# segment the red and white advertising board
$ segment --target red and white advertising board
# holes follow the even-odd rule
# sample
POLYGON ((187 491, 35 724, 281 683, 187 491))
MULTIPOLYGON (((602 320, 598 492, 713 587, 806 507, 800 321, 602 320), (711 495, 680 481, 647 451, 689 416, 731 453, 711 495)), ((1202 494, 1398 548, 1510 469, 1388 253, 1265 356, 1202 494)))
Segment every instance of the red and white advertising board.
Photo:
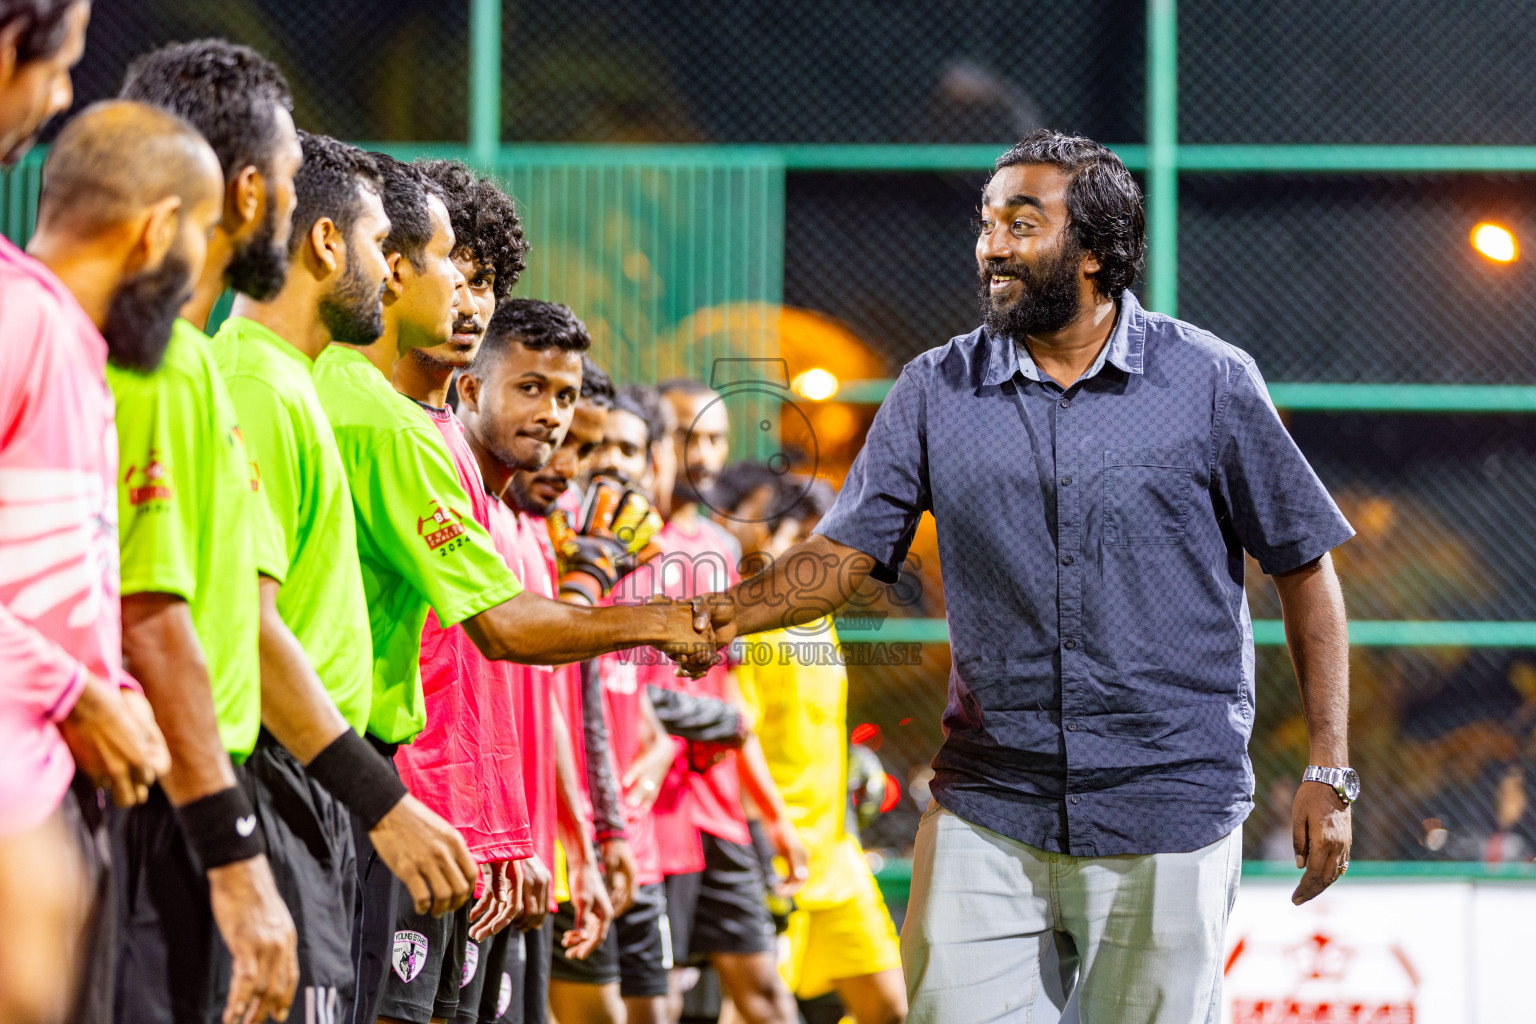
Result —
POLYGON ((1347 880, 1301 908, 1290 903, 1294 882, 1245 878, 1229 925, 1222 1024, 1509 1024, 1536 1020, 1536 884, 1499 882, 1347 880))

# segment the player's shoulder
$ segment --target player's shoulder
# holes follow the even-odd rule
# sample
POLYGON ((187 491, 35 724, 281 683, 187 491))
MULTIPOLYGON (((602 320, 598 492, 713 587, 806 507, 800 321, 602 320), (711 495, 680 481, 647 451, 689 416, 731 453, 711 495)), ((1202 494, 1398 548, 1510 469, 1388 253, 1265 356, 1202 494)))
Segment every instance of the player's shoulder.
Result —
POLYGON ((903 368, 903 377, 909 374, 918 379, 953 375, 979 363, 984 364, 987 358, 991 341, 984 327, 979 326, 966 334, 954 336, 943 344, 927 349, 909 361, 903 368))
POLYGON ((39 340, 66 326, 74 316, 84 317, 65 287, 46 267, 0 237, 0 324, 4 328, 7 344, 3 347, 10 356, 18 355, 16 339, 25 339, 29 334, 39 340))
POLYGON ((1147 362, 1161 361, 1182 372, 1201 370, 1224 376, 1236 369, 1254 366, 1254 360, 1245 350, 1219 337, 1209 330, 1165 314, 1138 309, 1143 323, 1144 348, 1147 362))

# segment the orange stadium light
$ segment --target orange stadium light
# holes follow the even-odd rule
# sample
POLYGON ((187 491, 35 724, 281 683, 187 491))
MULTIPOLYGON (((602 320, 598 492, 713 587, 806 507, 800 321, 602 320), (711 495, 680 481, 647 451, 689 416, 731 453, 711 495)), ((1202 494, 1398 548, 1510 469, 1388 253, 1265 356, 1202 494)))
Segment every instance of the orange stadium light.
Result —
POLYGON ((814 368, 802 372, 793 379, 792 386, 794 392, 811 401, 827 401, 836 395, 840 385, 838 378, 829 371, 821 368, 814 368))
POLYGON ((1508 263, 1517 259, 1519 249, 1517 240, 1511 231, 1504 227, 1490 222, 1481 222, 1474 227, 1471 234, 1471 243, 1475 250, 1485 257, 1495 262, 1508 263))

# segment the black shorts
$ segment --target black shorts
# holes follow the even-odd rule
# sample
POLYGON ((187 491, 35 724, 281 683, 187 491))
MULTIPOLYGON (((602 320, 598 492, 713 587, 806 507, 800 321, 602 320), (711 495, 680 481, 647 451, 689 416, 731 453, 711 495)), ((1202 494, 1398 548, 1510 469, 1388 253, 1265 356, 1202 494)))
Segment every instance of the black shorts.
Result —
POLYGON ((548 965, 553 926, 550 920, 539 930, 527 935, 510 926, 487 940, 471 944, 478 952, 469 958, 474 961, 470 978, 460 994, 459 1010, 454 1024, 544 1024, 547 1018, 548 969, 540 975, 536 970, 529 985, 527 948, 532 945, 543 964, 548 965))
POLYGON ((116 1019, 156 1024, 200 1022, 217 1017, 224 1007, 213 1004, 218 964, 217 935, 205 873, 186 841, 169 800, 159 785, 152 788, 147 803, 116 814, 112 830, 118 917, 116 1019))
POLYGON ((764 953, 774 948, 774 926, 766 904, 767 891, 761 863, 752 845, 735 843, 701 832, 706 865, 702 872, 669 876, 666 880, 666 913, 670 923, 673 957, 678 965, 701 961, 713 953, 764 953))
MULTIPOLYGON (((342 1021, 353 1001, 352 926, 356 884, 355 852, 350 813, 308 775, 301 764, 263 729, 254 751, 241 767, 240 778, 256 810, 277 887, 294 921, 300 974, 290 1020, 342 1021)), ((215 944, 221 962, 213 1005, 221 1008, 228 995, 231 957, 215 932, 215 944)))
MULTIPOLYGON (((552 959, 551 977, 558 980, 597 985, 619 981, 621 997, 644 998, 667 995, 668 975, 673 965, 665 886, 659 883, 639 887, 633 905, 614 922, 605 941, 586 961, 570 960, 556 944, 552 959)), ((575 925, 569 904, 562 904, 555 926, 556 936, 575 925)))
MULTIPOLYGON (((375 1024, 386 977, 391 971, 395 930, 397 880, 375 850, 368 833, 360 821, 353 816, 350 820, 356 853, 353 903, 349 911, 352 930, 350 957, 354 970, 354 1000, 350 1020, 356 1024, 375 1024)), ((393 768, 396 745, 383 743, 368 735, 368 740, 393 768)))
POLYGON ((460 990, 468 984, 472 970, 466 972, 470 905, 466 904, 455 911, 438 917, 416 913, 411 895, 403 883, 397 881, 396 904, 397 910, 390 971, 385 978, 377 1015, 416 1024, 429 1024, 432 1018, 451 1019, 459 1012, 460 990))
MULTIPOLYGON (((73 1024, 112 1024, 114 1017, 115 963, 117 948, 117 907, 112 856, 111 820, 115 815, 107 799, 84 774, 77 773, 59 808, 67 832, 77 842, 91 905, 79 946, 78 975, 71 997, 71 1012, 66 1019, 73 1024)), ((23 936, 7 936, 4 941, 26 941, 23 936)))

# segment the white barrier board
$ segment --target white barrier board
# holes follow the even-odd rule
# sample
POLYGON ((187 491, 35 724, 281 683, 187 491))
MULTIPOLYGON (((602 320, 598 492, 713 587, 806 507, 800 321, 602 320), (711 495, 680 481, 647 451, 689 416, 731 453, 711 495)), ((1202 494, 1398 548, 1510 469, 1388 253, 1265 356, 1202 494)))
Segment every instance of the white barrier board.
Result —
POLYGON ((1495 882, 1350 880, 1300 908, 1290 904, 1291 885, 1268 879, 1250 879, 1242 884, 1229 926, 1222 1024, 1536 1024, 1536 886, 1495 882))

